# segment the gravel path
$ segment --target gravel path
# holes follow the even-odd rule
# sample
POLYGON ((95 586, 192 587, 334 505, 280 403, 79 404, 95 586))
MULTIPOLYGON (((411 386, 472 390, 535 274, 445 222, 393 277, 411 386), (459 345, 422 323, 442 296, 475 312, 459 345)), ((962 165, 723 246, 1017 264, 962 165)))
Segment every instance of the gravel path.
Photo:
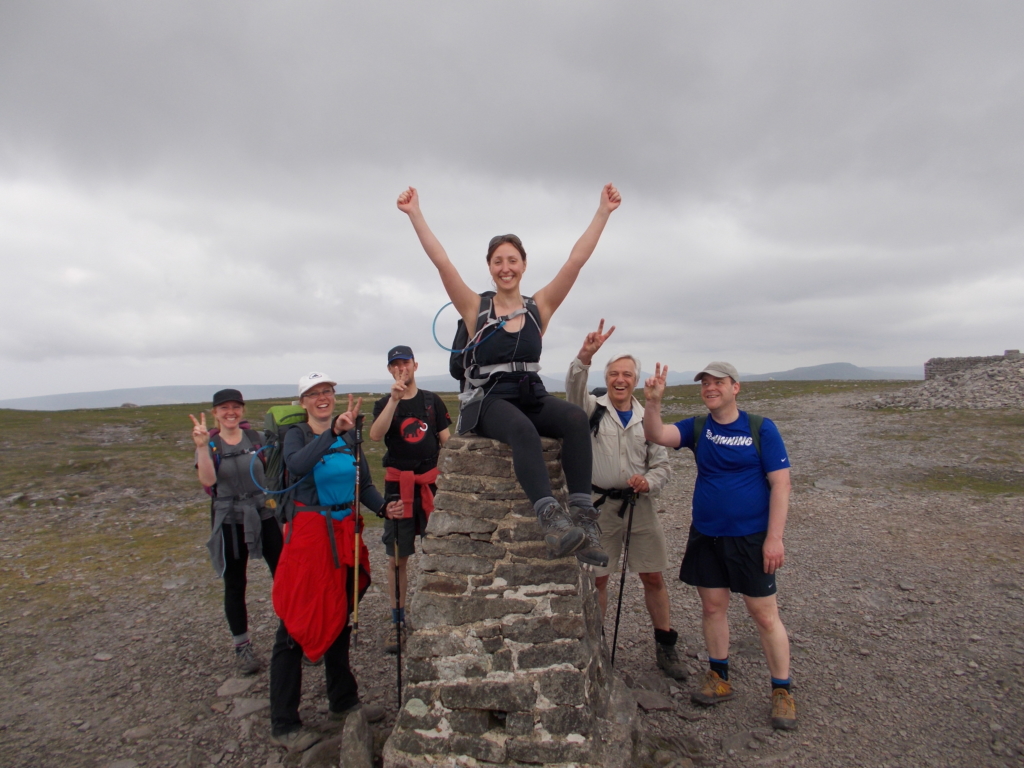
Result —
MULTIPOLYGON (((791 636, 800 728, 793 734, 773 734, 768 727, 769 680, 754 628, 739 602, 733 606, 731 667, 737 698, 710 711, 693 708, 687 694, 656 674, 652 637, 638 578, 628 578, 616 665, 634 685, 660 689, 676 699, 676 710, 640 715, 647 733, 680 737, 700 763, 794 766, 1024 766, 1024 558, 1022 431, 1020 412, 906 412, 854 410, 851 394, 748 402, 743 406, 776 420, 790 449, 794 482, 785 567, 779 577, 782 617, 791 636)), ((265 766, 279 763, 279 753, 268 744, 267 673, 236 682, 220 595, 204 550, 205 514, 181 514, 196 498, 112 485, 69 511, 49 492, 47 502, 0 498, 0 665, 0 764, 12 766, 265 766), (132 541, 131 559, 103 542, 132 541)), ((394 660, 380 651, 388 608, 381 590, 373 588, 360 609, 360 637, 352 659, 365 699, 390 707, 379 740, 395 718, 394 660)), ((674 455, 677 472, 661 504, 673 563, 683 554, 694 471, 689 452, 674 455)), ((694 672, 704 669, 698 600, 667 570, 673 615, 694 672)), ((258 649, 268 655, 274 628, 266 567, 250 566, 251 628, 258 649)), ((306 669, 304 717, 323 728, 326 705, 322 668, 306 669)), ((377 532, 369 535, 375 575, 382 573, 384 558, 377 532)), ((614 616, 605 622, 609 640, 614 616)))

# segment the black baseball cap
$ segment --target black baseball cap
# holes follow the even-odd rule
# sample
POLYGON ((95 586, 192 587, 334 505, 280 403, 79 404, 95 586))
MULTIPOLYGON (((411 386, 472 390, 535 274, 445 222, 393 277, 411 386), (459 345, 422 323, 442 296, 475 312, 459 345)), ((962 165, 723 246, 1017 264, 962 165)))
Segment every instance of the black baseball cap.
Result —
POLYGON ((392 348, 388 353, 387 359, 388 365, 397 360, 414 360, 414 354, 410 347, 401 345, 392 348))
POLYGON ((245 404, 242 394, 236 389, 229 389, 218 390, 213 396, 212 405, 215 407, 221 404, 229 402, 237 402, 243 405, 245 404))

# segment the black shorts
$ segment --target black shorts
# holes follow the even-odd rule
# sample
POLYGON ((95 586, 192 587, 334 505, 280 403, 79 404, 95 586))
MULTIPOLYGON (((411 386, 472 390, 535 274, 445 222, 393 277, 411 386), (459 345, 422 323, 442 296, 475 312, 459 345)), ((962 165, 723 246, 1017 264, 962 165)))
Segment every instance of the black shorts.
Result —
POLYGON ((404 518, 396 520, 385 519, 382 540, 385 546, 386 554, 390 557, 394 557, 394 545, 397 535, 399 558, 405 558, 415 553, 416 526, 413 518, 404 518))
POLYGON ((727 588, 731 591, 750 597, 765 597, 775 594, 777 590, 775 574, 764 573, 763 546, 768 531, 746 536, 732 537, 711 537, 698 532, 691 524, 688 540, 679 575, 680 580, 692 586, 706 588, 727 588))

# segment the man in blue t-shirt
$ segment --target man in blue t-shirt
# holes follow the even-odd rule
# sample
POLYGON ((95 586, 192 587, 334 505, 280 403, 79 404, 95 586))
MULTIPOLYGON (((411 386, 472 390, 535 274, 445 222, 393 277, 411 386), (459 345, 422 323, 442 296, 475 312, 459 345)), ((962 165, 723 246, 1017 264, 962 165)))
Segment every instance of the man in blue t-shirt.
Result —
POLYGON ((789 461, 781 436, 772 422, 739 410, 735 401, 740 389, 738 370, 727 362, 712 362, 693 378, 700 383, 702 399, 709 411, 702 424, 690 418, 665 426, 661 420, 661 402, 666 384, 667 368, 656 363, 655 374, 645 384, 644 430, 647 441, 676 449, 687 447, 694 452, 698 473, 693 496, 692 521, 679 579, 697 588, 703 607, 702 622, 710 666, 699 689, 690 695, 694 703, 710 706, 735 696, 728 678, 728 609, 731 591, 740 593, 751 617, 755 620, 771 675, 772 695, 771 721, 774 728, 790 730, 796 727, 795 703, 790 691, 790 660, 788 636, 780 620, 776 598, 775 571, 784 564, 783 532, 787 516, 790 491, 789 461))

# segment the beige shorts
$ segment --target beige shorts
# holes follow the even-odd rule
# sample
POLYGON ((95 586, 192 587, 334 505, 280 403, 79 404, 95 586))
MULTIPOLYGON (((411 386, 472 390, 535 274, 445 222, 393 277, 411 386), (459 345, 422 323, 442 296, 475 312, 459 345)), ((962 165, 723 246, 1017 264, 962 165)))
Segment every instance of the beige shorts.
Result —
MULTIPOLYGON (((627 569, 635 573, 649 573, 660 572, 668 568, 668 560, 665 536, 650 496, 643 495, 639 498, 635 507, 631 530, 627 569)), ((617 514, 622 502, 609 499, 602 505, 599 523, 602 532, 601 539, 602 546, 609 558, 608 567, 595 567, 595 576, 602 577, 617 571, 623 548, 629 511, 628 506, 622 519, 617 514)))

